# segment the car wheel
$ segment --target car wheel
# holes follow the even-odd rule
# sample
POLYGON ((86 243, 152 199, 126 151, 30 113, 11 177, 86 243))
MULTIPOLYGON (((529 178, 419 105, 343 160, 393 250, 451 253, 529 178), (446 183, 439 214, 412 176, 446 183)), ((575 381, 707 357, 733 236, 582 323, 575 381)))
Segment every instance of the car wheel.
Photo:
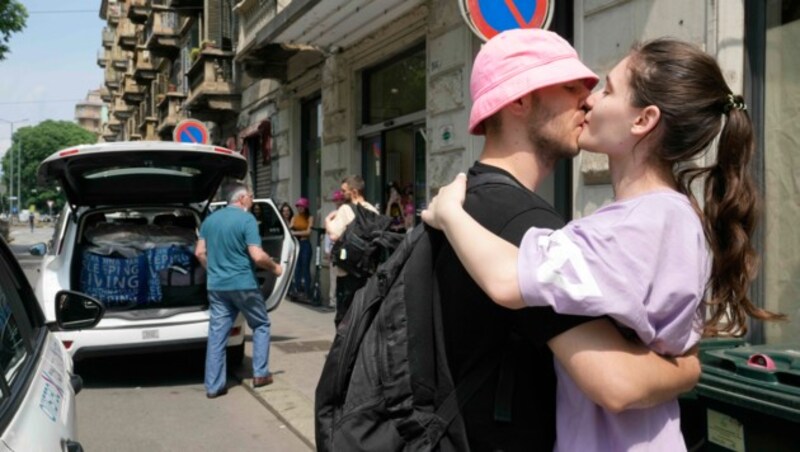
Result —
POLYGON ((244 358, 245 350, 245 345, 244 340, 240 345, 232 346, 227 348, 226 354, 227 366, 229 368, 235 368, 239 367, 242 363, 244 358))

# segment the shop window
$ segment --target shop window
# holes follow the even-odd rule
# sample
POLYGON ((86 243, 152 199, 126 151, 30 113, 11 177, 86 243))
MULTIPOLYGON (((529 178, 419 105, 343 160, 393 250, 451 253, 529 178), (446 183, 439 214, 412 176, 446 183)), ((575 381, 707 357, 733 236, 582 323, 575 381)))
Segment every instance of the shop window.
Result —
POLYGON ((771 0, 759 5, 766 8, 766 35, 762 53, 764 51, 763 124, 760 128, 763 135, 763 184, 764 206, 761 226, 763 230, 763 305, 767 309, 789 315, 789 322, 769 322, 764 325, 764 340, 769 343, 796 342, 800 336, 800 321, 797 317, 800 312, 800 236, 795 232, 800 221, 800 186, 798 182, 797 169, 800 165, 798 142, 800 135, 800 60, 796 44, 800 41, 800 4, 793 0, 771 0))
POLYGON ((424 137, 426 98, 426 67, 424 45, 419 45, 386 62, 364 71, 363 76, 363 123, 360 132, 362 151, 362 174, 366 182, 365 198, 378 207, 384 214, 390 197, 389 186, 396 187, 402 200, 404 224, 419 222, 418 213, 424 206, 426 195, 426 143, 424 137))
POLYGON ((363 123, 368 124, 376 124, 425 109, 426 103, 426 68, 424 47, 419 47, 388 62, 365 71, 364 76, 364 114, 363 123))

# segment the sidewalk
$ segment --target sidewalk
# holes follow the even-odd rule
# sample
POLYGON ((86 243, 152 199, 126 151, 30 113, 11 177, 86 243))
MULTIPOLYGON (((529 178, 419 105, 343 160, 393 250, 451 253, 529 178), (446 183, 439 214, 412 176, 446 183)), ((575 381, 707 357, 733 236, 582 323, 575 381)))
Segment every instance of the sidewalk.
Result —
POLYGON ((316 450, 314 430, 314 394, 321 370, 335 334, 333 323, 334 313, 310 306, 289 301, 285 299, 277 309, 270 313, 271 326, 271 341, 269 366, 274 378, 274 384, 256 389, 252 387, 252 344, 248 332, 243 365, 233 371, 234 375, 242 381, 243 386, 313 450, 316 450))
POLYGON ((53 223, 38 223, 33 232, 30 231, 30 227, 27 223, 23 224, 16 223, 10 226, 9 237, 9 245, 28 246, 42 242, 46 243, 52 238, 54 230, 53 227, 53 223))

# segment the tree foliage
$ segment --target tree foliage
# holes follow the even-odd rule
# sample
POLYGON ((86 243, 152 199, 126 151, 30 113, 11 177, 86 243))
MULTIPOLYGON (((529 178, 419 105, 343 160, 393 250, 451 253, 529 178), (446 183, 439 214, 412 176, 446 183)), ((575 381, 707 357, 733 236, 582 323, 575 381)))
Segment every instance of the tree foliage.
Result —
POLYGON ((0 0, 0 60, 4 60, 9 50, 8 43, 13 33, 22 31, 25 27, 28 16, 26 8, 16 0, 0 0))
MULTIPOLYGON (((69 121, 59 121, 47 120, 35 126, 25 127, 16 130, 12 138, 12 145, 3 157, 2 161, 3 175, 3 182, 7 189, 10 185, 9 177, 12 171, 10 165, 13 158, 14 197, 17 193, 17 181, 20 181, 21 210, 35 204, 37 211, 48 212, 47 200, 54 200, 54 212, 63 207, 65 200, 63 193, 59 191, 56 182, 43 187, 37 184, 37 173, 39 164, 46 158, 55 152, 64 148, 82 144, 92 144, 96 142, 97 138, 94 134, 69 121), (19 179, 17 173, 21 156, 21 170, 19 179)), ((3 197, 3 211, 9 210, 8 197, 3 197)))

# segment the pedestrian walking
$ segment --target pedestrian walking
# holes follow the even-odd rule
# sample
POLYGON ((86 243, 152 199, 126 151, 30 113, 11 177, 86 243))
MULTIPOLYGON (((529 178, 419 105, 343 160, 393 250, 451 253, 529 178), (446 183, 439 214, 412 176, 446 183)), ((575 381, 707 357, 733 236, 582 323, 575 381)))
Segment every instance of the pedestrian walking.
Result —
POLYGON ((207 271, 207 280, 209 307, 209 330, 205 369, 205 385, 207 398, 213 398, 226 394, 226 346, 230 330, 239 311, 243 314, 252 332, 253 344, 253 387, 259 387, 271 384, 273 379, 269 369, 270 323, 263 297, 259 289, 255 272, 257 267, 268 270, 279 276, 282 272, 282 267, 263 251, 255 217, 247 212, 253 206, 253 194, 243 184, 235 184, 229 188, 228 205, 208 216, 201 226, 195 254, 207 271))
MULTIPOLYGON (((364 199, 363 193, 365 186, 363 178, 358 175, 350 175, 343 179, 340 188, 344 197, 344 203, 335 211, 328 214, 325 219, 326 232, 334 242, 340 238, 350 223, 355 220, 355 204, 360 205, 368 210, 378 214, 378 210, 364 199)), ((337 268, 336 289, 336 311, 334 322, 338 326, 349 308, 356 291, 364 285, 366 281, 365 277, 349 274, 341 268, 337 268)))
POLYGON ((29 214, 28 219, 29 226, 30 228, 30 232, 33 233, 34 232, 35 222, 35 215, 33 211, 32 210, 29 214))

